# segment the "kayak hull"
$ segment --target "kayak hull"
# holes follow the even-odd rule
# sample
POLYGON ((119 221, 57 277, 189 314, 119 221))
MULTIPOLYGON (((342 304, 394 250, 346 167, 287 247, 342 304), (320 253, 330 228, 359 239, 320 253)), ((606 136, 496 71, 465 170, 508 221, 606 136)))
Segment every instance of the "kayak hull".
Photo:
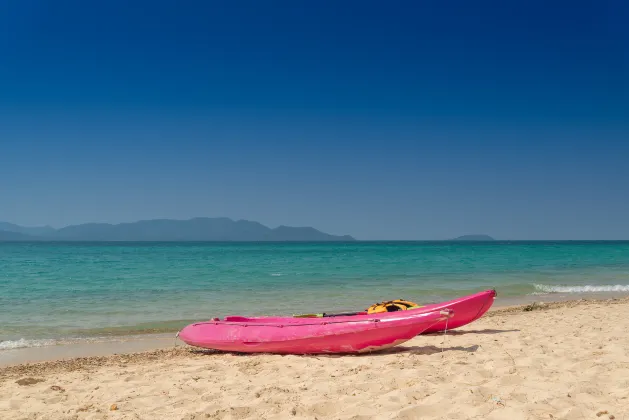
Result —
MULTIPOLYGON (((410 316, 415 314, 450 309, 454 311, 454 315, 449 319, 438 322, 424 330, 419 334, 426 334, 444 331, 446 329, 455 329, 468 324, 476 320, 485 314, 492 306, 496 295, 496 291, 492 289, 465 296, 448 301, 423 306, 419 308, 395 312, 390 312, 402 316, 410 316)), ((229 316, 224 319, 227 321, 256 322, 254 320, 272 322, 299 323, 309 322, 314 318, 274 317, 251 317, 229 316)), ((355 318, 362 318, 369 315, 354 315, 355 318)))
POLYGON ((446 329, 455 329, 469 324, 483 316, 489 310, 493 304, 496 296, 496 291, 492 289, 440 303, 432 304, 421 307, 419 310, 430 311, 437 310, 450 309, 454 311, 454 316, 446 323, 445 321, 437 323, 425 330, 422 334, 426 334, 444 331, 446 329))
POLYGON ((362 353, 380 350, 395 346, 409 340, 429 328, 453 316, 453 310, 439 310, 402 316, 398 313, 373 314, 362 317, 348 316, 331 319, 327 318, 313 318, 300 323, 288 322, 283 319, 271 321, 258 318, 248 322, 217 320, 192 324, 185 327, 178 334, 179 339, 192 346, 225 351, 253 353, 304 354, 339 353, 362 353))

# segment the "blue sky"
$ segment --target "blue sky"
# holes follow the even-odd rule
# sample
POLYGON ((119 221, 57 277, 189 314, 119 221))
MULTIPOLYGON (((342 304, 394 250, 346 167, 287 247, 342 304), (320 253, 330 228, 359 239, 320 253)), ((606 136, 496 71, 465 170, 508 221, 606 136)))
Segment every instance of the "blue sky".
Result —
POLYGON ((501 239, 629 239, 629 10, 624 1, 521 2, 241 1, 114 1, 102 2, 32 0, 0 4, 0 220, 21 224, 61 226, 91 221, 118 222, 152 218, 219 216, 256 220, 268 225, 310 225, 331 233, 350 234, 362 239, 441 239, 468 233, 486 233, 501 239))

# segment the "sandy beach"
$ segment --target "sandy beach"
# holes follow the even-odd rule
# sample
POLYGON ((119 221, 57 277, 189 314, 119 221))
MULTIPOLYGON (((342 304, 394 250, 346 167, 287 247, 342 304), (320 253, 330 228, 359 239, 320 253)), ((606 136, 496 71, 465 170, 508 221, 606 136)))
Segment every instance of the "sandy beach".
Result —
POLYGON ((420 336, 399 347, 384 352, 358 356, 311 356, 239 355, 197 351, 184 346, 131 354, 75 358, 40 363, 22 364, 0 368, 0 419, 307 419, 471 419, 629 419, 629 298, 562 302, 497 309, 470 325, 444 335, 420 336))

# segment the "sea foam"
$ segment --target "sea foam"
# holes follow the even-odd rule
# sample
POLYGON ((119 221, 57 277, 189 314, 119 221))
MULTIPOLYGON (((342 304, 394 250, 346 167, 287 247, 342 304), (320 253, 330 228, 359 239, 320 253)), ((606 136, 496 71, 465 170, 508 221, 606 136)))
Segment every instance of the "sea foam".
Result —
POLYGON ((536 292, 549 293, 581 293, 604 292, 629 292, 629 285, 576 285, 572 286, 556 285, 550 285, 536 284, 534 285, 536 292))
POLYGON ((40 347, 54 345, 58 342, 56 340, 48 339, 33 340, 29 340, 22 338, 18 340, 12 340, 0 341, 0 350, 7 350, 23 348, 36 347, 40 347))

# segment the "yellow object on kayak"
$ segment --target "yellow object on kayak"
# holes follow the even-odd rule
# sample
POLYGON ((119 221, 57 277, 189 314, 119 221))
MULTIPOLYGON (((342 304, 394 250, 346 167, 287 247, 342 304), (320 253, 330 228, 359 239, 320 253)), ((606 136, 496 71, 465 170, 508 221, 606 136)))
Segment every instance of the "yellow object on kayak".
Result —
POLYGON ((371 306, 366 310, 368 314, 388 312, 392 312, 412 309, 421 307, 416 303, 402 299, 393 300, 377 303, 371 306))

